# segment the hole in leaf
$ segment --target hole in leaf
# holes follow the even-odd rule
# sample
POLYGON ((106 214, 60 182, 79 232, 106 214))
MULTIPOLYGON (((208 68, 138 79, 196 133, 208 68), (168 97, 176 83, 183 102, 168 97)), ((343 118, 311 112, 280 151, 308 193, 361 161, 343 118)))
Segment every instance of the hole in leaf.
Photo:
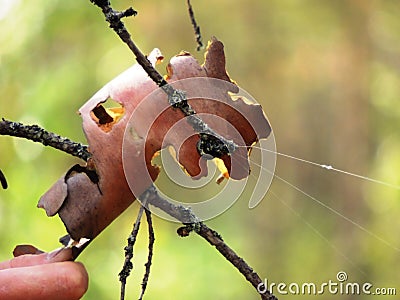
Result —
POLYGON ((107 132, 111 131, 112 127, 121 119, 124 114, 125 110, 123 106, 119 103, 109 98, 104 102, 98 104, 91 112, 91 117, 103 131, 107 132))
POLYGON ((98 120, 98 124, 101 125, 102 125, 113 122, 114 120, 107 112, 105 108, 101 105, 100 105, 96 107, 92 110, 92 111, 97 118, 98 120))

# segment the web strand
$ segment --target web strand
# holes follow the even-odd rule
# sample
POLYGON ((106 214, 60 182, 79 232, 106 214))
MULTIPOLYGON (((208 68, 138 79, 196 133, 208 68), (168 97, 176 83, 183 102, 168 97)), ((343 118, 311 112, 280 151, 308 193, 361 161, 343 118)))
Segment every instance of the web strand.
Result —
MULTIPOLYGON (((345 220, 370 236, 384 244, 395 251, 400 252, 400 248, 394 246, 389 242, 366 228, 358 223, 352 220, 338 211, 304 191, 300 188, 272 172, 263 166, 250 159, 251 162, 255 165, 271 174, 276 178, 284 183, 313 201, 321 206, 325 208, 334 214, 345 220)), ((256 148, 278 154, 278 152, 265 149, 258 147, 256 148)), ((304 160, 306 163, 307 162, 318 166, 322 166, 322 165, 309 161, 304 160)), ((250 176, 256 177, 255 175, 250 173, 250 176)), ((293 157, 294 158, 303 161, 302 159, 300 159, 293 157)), ((348 173, 351 174, 353 173, 348 173)))
POLYGON ((299 219, 308 227, 331 248, 338 254, 342 257, 349 263, 358 270, 361 274, 366 275, 366 273, 359 268, 354 262, 354 261, 347 256, 337 247, 331 242, 330 243, 329 239, 314 226, 303 217, 296 211, 286 202, 284 201, 274 193, 275 192, 270 191, 270 194, 278 200, 286 207, 299 219))
POLYGON ((338 211, 329 206, 311 195, 307 193, 298 187, 277 175, 275 174, 274 173, 274 177, 278 179, 288 185, 292 188, 301 193, 318 204, 327 209, 338 216, 355 226, 362 231, 363 231, 372 237, 398 252, 400 252, 400 249, 394 246, 389 242, 375 234, 356 222, 352 220, 338 211))
POLYGON ((364 180, 378 184, 379 184, 395 189, 400 190, 400 186, 380 180, 365 176, 347 171, 333 167, 332 165, 322 164, 300 158, 286 154, 271 150, 259 147, 253 146, 253 148, 259 149, 259 150, 277 154, 277 155, 304 163, 308 164, 322 168, 326 170, 332 171, 343 174, 358 178, 364 180))

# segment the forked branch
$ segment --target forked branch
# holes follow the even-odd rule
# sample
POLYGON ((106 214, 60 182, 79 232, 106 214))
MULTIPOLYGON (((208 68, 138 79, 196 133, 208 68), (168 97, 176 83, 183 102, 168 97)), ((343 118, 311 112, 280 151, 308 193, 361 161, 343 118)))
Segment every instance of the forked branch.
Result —
MULTIPOLYGON (((170 104, 174 107, 181 110, 186 116, 190 116, 189 121, 193 127, 199 134, 201 139, 207 139, 211 136, 217 137, 213 140, 214 148, 221 149, 221 154, 235 151, 236 145, 215 133, 208 125, 195 115, 196 113, 188 103, 184 92, 175 89, 168 84, 162 76, 158 73, 132 40, 121 19, 127 17, 137 15, 133 7, 121 12, 113 10, 108 0, 89 0, 100 8, 110 26, 131 50, 140 64, 152 80, 168 94, 170 104)), ((257 290, 262 281, 258 274, 224 242, 219 233, 213 230, 203 223, 187 208, 175 205, 160 197, 153 185, 139 198, 146 199, 148 204, 159 208, 185 225, 177 231, 182 236, 188 236, 192 230, 205 239, 219 251, 228 261, 232 263, 257 290)), ((77 143, 45 130, 37 125, 26 125, 1 119, 0 124, 0 135, 7 135, 29 139, 57 149, 86 161, 91 157, 87 146, 77 143)), ((144 279, 142 285, 143 289, 142 296, 146 287, 153 250, 154 234, 151 225, 151 220, 147 211, 142 208, 140 215, 145 211, 149 225, 149 255, 144 279)), ((121 274, 124 281, 130 270, 130 254, 127 254, 126 267, 127 273, 121 274)), ((278 299, 268 291, 261 295, 261 299, 278 299)), ((132 241, 139 227, 135 225, 132 235, 132 241)), ((0 178, 3 186, 6 186, 4 175, 0 178)))
POLYGON ((195 131, 199 133, 200 139, 199 145, 207 144, 209 146, 201 149, 202 154, 208 154, 215 157, 221 157, 226 154, 232 153, 238 147, 233 141, 225 139, 225 138, 217 133, 200 118, 197 116, 195 111, 188 102, 185 93, 172 87, 156 69, 152 65, 145 55, 140 50, 133 41, 122 20, 124 17, 136 15, 136 11, 131 8, 121 12, 113 10, 109 1, 103 0, 90 0, 92 3, 101 8, 106 20, 111 25, 109 25, 117 34, 120 38, 129 48, 135 56, 137 61, 142 67, 153 81, 168 95, 169 103, 173 107, 181 110, 187 118, 188 123, 192 126, 195 131))
MULTIPOLYGON (((223 241, 220 234, 203 223, 188 209, 182 206, 175 205, 159 196, 153 185, 142 194, 141 199, 147 199, 148 203, 159 208, 176 219, 183 222, 185 226, 180 228, 177 232, 182 236, 188 235, 191 231, 195 232, 206 240, 218 250, 228 261, 232 263, 247 280, 256 288, 262 281, 258 274, 239 256, 223 241)), ((18 123, 4 120, 0 122, 0 135, 8 135, 16 137, 24 138, 35 141, 62 151, 87 161, 92 156, 88 150, 87 146, 72 141, 68 139, 62 138, 58 135, 47 131, 37 125, 25 125, 18 123), (38 132, 46 132, 46 135, 53 137, 51 143, 47 143, 47 139, 37 138, 33 138, 29 128, 34 128, 38 132), (24 129, 14 132, 15 124, 24 129), (72 149, 79 149, 79 151, 71 151, 71 144, 75 146, 72 149)), ((268 291, 261 295, 261 299, 273 300, 277 298, 268 291)), ((77 257, 83 249, 82 249, 74 256, 77 257)), ((147 282, 146 278, 143 282, 147 282)))

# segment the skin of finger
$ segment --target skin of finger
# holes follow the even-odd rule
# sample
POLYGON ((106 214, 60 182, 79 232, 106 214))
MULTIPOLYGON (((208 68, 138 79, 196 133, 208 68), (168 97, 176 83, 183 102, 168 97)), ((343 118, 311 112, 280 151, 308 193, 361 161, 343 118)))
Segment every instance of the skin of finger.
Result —
POLYGON ((0 270, 11 268, 25 267, 29 266, 59 262, 65 261, 72 260, 72 250, 69 248, 60 248, 48 253, 36 254, 38 255, 31 254, 23 255, 19 256, 7 261, 0 262, 0 270))
POLYGON ((84 267, 81 263, 66 261, 68 262, 62 262, 25 267, 0 270, 0 299, 17 300, 21 299, 40 300, 71 300, 80 299, 88 289, 88 275, 84 267))

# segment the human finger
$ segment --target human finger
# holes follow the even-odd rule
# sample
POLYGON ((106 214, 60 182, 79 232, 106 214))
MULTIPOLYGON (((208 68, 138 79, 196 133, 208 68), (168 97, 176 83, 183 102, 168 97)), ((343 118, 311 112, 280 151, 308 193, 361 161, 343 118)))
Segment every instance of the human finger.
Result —
MULTIPOLYGON (((64 261, 72 260, 72 249, 68 248, 60 248, 48 253, 34 254, 30 254, 20 255, 9 260, 8 261, 0 262, 0 270, 4 269, 13 268, 25 267, 29 266, 45 264, 64 261)), ((38 253, 40 253, 38 249, 38 253)))
POLYGON ((25 267, 16 267, 0 270, 0 281, 1 285, 0 294, 0 299, 17 300, 21 299, 38 300, 52 300, 56 299, 63 300, 71 300, 80 299, 86 291, 88 287, 88 275, 84 267, 81 263, 66 261, 46 264, 42 264, 25 267))

